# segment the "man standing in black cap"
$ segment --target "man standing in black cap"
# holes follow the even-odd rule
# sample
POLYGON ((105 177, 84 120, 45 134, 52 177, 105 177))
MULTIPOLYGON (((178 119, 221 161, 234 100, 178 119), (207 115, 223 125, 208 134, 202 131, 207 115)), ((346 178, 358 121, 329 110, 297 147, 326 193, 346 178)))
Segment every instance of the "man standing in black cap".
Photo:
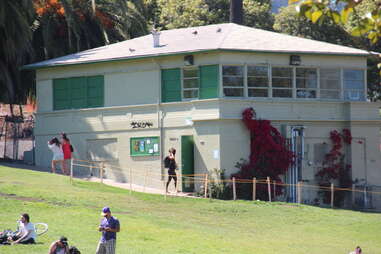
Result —
POLYGON ((104 218, 102 220, 98 229, 98 231, 102 232, 102 235, 97 247, 96 254, 115 254, 116 240, 116 233, 120 231, 120 226, 119 222, 117 218, 112 216, 111 212, 109 207, 104 207, 101 214, 104 218))
POLYGON ((49 250, 49 254, 69 254, 69 250, 68 241, 66 237, 62 236, 60 239, 52 243, 49 250))

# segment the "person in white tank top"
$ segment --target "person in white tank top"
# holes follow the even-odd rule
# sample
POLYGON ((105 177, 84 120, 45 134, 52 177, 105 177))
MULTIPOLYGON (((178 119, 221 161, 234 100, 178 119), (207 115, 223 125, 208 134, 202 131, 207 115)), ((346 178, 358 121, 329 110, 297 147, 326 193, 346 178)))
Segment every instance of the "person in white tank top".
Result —
POLYGON ((63 152, 62 147, 58 139, 56 137, 54 138, 48 142, 48 146, 51 151, 53 152, 53 156, 51 165, 52 173, 56 173, 56 165, 59 163, 61 166, 61 170, 63 174, 67 174, 66 173, 64 169, 64 156, 63 152))

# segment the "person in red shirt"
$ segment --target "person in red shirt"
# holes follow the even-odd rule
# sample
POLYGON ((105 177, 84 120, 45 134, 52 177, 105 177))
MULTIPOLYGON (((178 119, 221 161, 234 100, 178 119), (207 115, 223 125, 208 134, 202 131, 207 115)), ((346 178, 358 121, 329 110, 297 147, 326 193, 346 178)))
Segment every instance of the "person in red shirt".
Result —
POLYGON ((68 166, 68 164, 72 158, 72 153, 73 151, 71 143, 70 145, 70 140, 68 139, 66 134, 64 133, 62 133, 62 148, 64 156, 64 174, 68 175, 70 174, 68 166))

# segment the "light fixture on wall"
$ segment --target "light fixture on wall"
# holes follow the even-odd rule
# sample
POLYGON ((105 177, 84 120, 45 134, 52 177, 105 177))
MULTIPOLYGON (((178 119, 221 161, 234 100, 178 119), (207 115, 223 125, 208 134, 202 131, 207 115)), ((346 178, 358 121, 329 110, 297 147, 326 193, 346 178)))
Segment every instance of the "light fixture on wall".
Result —
POLYGON ((184 56, 184 65, 187 66, 192 66, 194 63, 194 59, 193 55, 188 55, 184 56))
POLYGON ((298 55, 290 55, 290 65, 300 65, 301 63, 301 57, 298 55))

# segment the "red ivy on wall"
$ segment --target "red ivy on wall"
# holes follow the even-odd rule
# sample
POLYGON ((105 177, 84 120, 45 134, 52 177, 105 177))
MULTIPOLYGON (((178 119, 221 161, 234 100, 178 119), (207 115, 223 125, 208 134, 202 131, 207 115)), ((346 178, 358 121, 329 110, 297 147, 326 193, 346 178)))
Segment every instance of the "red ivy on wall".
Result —
MULTIPOLYGON (((325 159, 322 164, 322 168, 318 171, 316 175, 318 179, 319 185, 323 187, 330 187, 331 182, 335 182, 336 187, 347 188, 351 186, 352 182, 350 175, 351 165, 345 163, 345 155, 342 150, 345 145, 350 145, 352 142, 352 137, 351 133, 349 129, 343 129, 342 134, 336 130, 330 131, 330 139, 332 143, 332 147, 330 151, 325 155, 325 159)), ((342 191, 335 194, 335 205, 340 206, 344 200, 346 194, 342 191)), ((330 203, 330 192, 326 191, 321 192, 324 203, 330 203)))
MULTIPOLYGON (((272 126, 270 120, 259 120, 255 119, 255 112, 253 108, 246 108, 242 114, 242 120, 250 132, 250 154, 249 161, 245 161, 237 163, 237 167, 239 168, 239 171, 231 176, 237 179, 244 179, 251 180, 255 177, 259 180, 267 179, 265 177, 270 177, 272 181, 275 180, 279 183, 282 182, 280 176, 285 174, 294 160, 294 156, 292 152, 288 150, 284 139, 276 128, 272 126)), ((237 189, 237 195, 241 198, 250 199, 252 194, 252 184, 238 184, 237 189)), ((263 200, 267 200, 267 186, 263 184, 257 184, 257 197, 263 200)), ((282 194, 282 190, 278 185, 276 192, 277 195, 282 194)))

